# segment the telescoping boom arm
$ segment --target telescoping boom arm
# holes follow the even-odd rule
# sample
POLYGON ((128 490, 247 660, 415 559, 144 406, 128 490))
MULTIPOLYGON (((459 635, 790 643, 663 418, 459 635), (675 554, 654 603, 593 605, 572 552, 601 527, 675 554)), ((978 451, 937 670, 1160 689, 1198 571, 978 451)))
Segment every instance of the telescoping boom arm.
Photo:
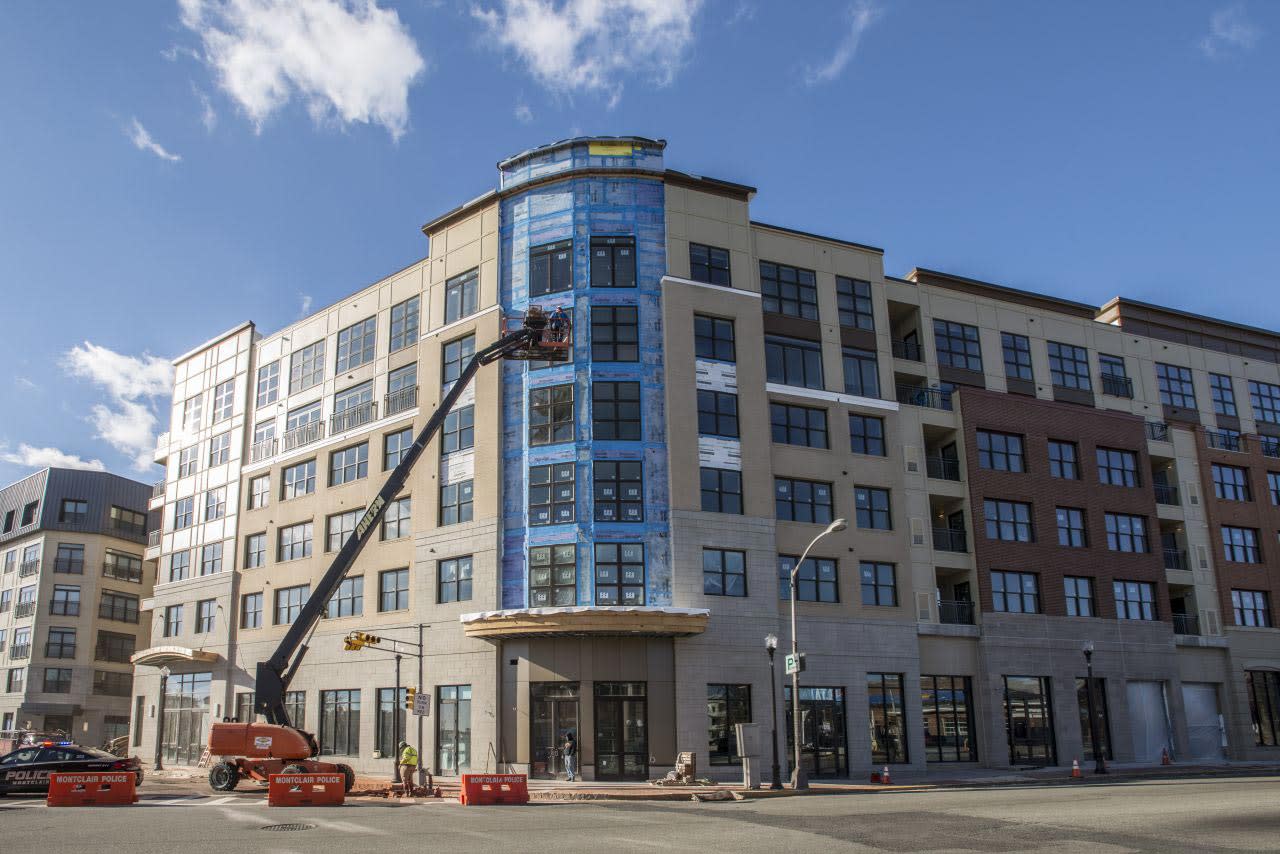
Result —
POLYGON ((569 320, 559 309, 548 318, 539 308, 531 307, 520 329, 506 334, 471 358, 375 497, 338 553, 270 659, 257 664, 255 711, 265 717, 268 723, 293 727, 284 702, 285 692, 308 650, 304 640, 319 620, 333 594, 383 518, 388 504, 403 488, 416 462, 480 367, 503 358, 565 360, 569 344, 569 320))

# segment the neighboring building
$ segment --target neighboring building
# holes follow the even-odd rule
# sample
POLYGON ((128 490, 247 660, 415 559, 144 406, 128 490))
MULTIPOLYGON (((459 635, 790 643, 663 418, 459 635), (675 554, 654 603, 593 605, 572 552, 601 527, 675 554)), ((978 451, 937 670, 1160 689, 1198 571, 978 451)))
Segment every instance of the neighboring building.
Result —
MULTIPOLYGON (((562 733, 575 729, 587 778, 646 778, 662 774, 685 749, 713 776, 737 775, 732 724, 771 722, 767 633, 789 646, 788 571, 830 519, 847 518, 849 529, 820 540, 799 572, 803 759, 814 775, 857 776, 885 764, 1046 765, 1088 757, 1091 708, 1106 752, 1119 761, 1250 759, 1280 756, 1280 649, 1271 602, 1280 578, 1280 335, 1122 299, 1095 307, 926 270, 885 277, 881 250, 751 220, 752 187, 666 170, 660 141, 630 137, 565 140, 502 161, 499 187, 426 224, 430 256, 268 337, 246 324, 179 359, 172 428, 157 455, 168 466, 163 529, 153 542, 162 575, 149 608, 157 646, 137 655, 138 694, 154 702, 158 665, 170 666, 168 760, 195 763, 211 718, 249 715, 255 663, 268 657, 362 511, 468 358, 532 303, 574 312, 573 362, 554 366, 509 362, 482 370, 424 455, 382 527, 329 604, 288 698, 296 721, 357 770, 389 769, 396 698, 392 655, 383 651, 343 652, 341 638, 354 629, 425 645, 424 674, 407 655, 401 680, 432 695, 432 715, 400 719, 437 773, 503 768, 555 775, 562 733), (1094 690, 1085 684, 1084 643, 1093 642, 1094 690)), ((778 735, 788 751, 790 691, 778 665, 778 735)))
POLYGON ((95 746, 129 733, 133 691, 130 656, 150 643, 146 625, 139 622, 139 604, 152 590, 155 563, 144 559, 150 486, 103 472, 46 468, 0 490, 0 733, 28 729, 41 732, 65 732, 78 743, 95 746))

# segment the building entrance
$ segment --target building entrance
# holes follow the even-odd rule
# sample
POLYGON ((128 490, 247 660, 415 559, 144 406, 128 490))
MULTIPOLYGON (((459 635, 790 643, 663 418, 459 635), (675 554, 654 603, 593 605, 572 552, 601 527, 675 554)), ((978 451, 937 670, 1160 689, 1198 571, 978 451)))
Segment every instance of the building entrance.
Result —
POLYGON ((596 682, 594 695, 595 735, 595 777, 601 780, 644 780, 648 778, 647 685, 643 682, 596 682))
POLYGON ((576 739, 580 739, 579 722, 579 683, 552 682, 548 683, 535 683, 530 686, 532 711, 531 720, 531 776, 544 779, 566 779, 564 763, 560 750, 568 733, 572 732, 576 739))

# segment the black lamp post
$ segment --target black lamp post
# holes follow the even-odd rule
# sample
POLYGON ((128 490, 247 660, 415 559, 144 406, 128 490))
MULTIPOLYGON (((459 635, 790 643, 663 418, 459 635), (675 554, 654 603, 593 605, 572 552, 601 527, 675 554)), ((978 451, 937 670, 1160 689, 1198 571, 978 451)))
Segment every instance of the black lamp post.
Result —
POLYGON ((171 671, 167 666, 161 666, 160 671, 160 685, 156 716, 156 730, 154 764, 153 770, 158 771, 163 770, 162 759, 163 733, 164 726, 165 704, 167 692, 167 680, 171 671))
POLYGON ((1094 690, 1094 681, 1092 667, 1092 657, 1094 650, 1093 641, 1086 641, 1082 649, 1087 664, 1087 682, 1086 686, 1088 707, 1089 723, 1093 756, 1095 765, 1094 774, 1104 774, 1108 773, 1106 769, 1101 748, 1094 690))
POLYGON ((775 634, 769 633, 764 640, 770 661, 771 707, 772 726, 771 733, 772 757, 772 778, 770 789, 775 790, 780 790, 784 787, 781 782, 777 734, 777 712, 775 655, 778 639, 775 634))

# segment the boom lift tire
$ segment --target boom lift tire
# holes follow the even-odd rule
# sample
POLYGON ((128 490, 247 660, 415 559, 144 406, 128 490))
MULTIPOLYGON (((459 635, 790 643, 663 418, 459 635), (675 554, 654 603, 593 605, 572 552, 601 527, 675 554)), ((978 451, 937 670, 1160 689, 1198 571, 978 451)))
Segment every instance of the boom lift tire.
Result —
POLYGON ((308 773, 308 769, 303 764, 294 764, 286 765, 280 772, 284 774, 303 774, 308 773))
POLYGON ((355 774, 353 769, 349 766, 345 764, 339 764, 338 769, 344 776, 344 793, 350 793, 354 786, 355 780, 355 774))
POLYGON ((235 789, 240 779, 239 768, 232 762, 222 762, 213 766, 210 770, 208 779, 212 790, 223 792, 231 792, 235 789))

